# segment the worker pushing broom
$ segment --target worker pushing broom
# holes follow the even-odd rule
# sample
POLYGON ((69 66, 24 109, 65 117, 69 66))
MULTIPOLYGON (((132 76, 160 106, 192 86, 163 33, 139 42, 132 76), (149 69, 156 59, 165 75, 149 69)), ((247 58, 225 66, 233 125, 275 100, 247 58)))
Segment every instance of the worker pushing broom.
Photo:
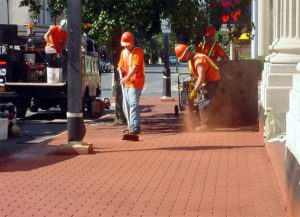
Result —
POLYGON ((128 127, 122 131, 124 134, 123 139, 126 140, 138 141, 139 139, 138 134, 142 133, 141 132, 141 116, 139 102, 145 80, 144 59, 144 54, 142 49, 135 46, 133 33, 129 32, 124 32, 121 37, 121 44, 124 48, 121 53, 118 65, 118 69, 120 74, 120 84, 122 88, 123 98, 123 107, 124 111, 127 121, 128 127))

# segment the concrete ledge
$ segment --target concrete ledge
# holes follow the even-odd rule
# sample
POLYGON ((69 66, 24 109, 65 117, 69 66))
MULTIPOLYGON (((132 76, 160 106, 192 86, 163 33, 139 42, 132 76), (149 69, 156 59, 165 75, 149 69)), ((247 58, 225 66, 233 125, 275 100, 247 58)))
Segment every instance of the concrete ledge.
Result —
POLYGON ((286 185, 287 195, 290 203, 291 211, 291 216, 295 217, 299 217, 300 215, 300 181, 299 183, 300 177, 300 166, 297 160, 293 154, 293 152, 292 154, 288 148, 286 150, 286 165, 285 169, 286 185))
POLYGON ((283 198, 286 205, 286 209, 289 215, 287 216, 294 216, 290 213, 292 213, 291 206, 291 202, 288 196, 287 180, 286 173, 285 169, 286 169, 285 159, 285 155, 286 149, 285 144, 282 142, 275 142, 269 143, 271 142, 265 142, 266 150, 269 158, 272 165, 278 181, 279 186, 282 192, 283 198))
POLYGON ((68 144, 63 144, 59 146, 56 152, 56 154, 61 155, 80 155, 91 154, 93 151, 93 145, 88 143, 77 141, 73 142, 69 142, 68 144))

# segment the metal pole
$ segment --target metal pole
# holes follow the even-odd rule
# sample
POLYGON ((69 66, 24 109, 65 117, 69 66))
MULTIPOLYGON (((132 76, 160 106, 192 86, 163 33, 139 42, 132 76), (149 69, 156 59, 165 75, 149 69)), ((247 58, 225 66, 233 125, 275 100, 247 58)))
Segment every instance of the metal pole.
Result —
POLYGON ((169 63, 169 35, 168 33, 164 33, 163 35, 164 39, 164 63, 163 80, 163 97, 171 98, 171 79, 169 63))
POLYGON ((67 7, 68 11, 67 15, 68 25, 68 40, 67 44, 68 50, 68 58, 67 65, 68 77, 68 110, 67 114, 68 132, 68 141, 74 141, 78 142, 82 141, 85 135, 86 130, 84 125, 82 107, 82 84, 81 61, 81 0, 67 0, 67 7))
POLYGON ((6 0, 7 4, 7 24, 10 24, 9 15, 9 0, 6 0))

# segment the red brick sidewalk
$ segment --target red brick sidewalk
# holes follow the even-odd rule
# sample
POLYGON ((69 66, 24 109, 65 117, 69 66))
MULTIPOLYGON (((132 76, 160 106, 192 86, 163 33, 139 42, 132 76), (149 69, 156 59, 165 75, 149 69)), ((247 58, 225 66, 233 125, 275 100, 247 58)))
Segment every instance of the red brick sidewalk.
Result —
POLYGON ((267 155, 263 140, 258 132, 249 130, 222 130, 211 132, 204 132, 182 131, 173 114, 175 102, 161 103, 158 98, 143 98, 143 131, 138 142, 123 141, 121 130, 124 126, 115 126, 106 121, 96 123, 87 127, 87 134, 84 140, 94 144, 95 153, 91 155, 71 156, 54 155, 57 145, 66 142, 66 135, 57 136, 47 144, 40 144, 10 157, 0 167, 0 216, 38 216, 62 216, 67 217, 76 216, 80 217, 93 216, 128 216, 132 217, 143 216, 157 216, 164 217, 168 216, 207 217, 284 217, 288 216, 286 209, 287 205, 280 190, 277 179, 267 155))

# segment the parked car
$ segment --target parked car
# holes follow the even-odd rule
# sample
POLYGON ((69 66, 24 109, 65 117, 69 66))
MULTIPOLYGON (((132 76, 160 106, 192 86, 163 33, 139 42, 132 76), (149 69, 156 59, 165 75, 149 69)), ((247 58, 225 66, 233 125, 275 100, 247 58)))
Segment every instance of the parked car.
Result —
POLYGON ((169 64, 172 65, 176 65, 177 60, 179 65, 179 61, 178 61, 176 56, 170 56, 169 59, 169 64))

